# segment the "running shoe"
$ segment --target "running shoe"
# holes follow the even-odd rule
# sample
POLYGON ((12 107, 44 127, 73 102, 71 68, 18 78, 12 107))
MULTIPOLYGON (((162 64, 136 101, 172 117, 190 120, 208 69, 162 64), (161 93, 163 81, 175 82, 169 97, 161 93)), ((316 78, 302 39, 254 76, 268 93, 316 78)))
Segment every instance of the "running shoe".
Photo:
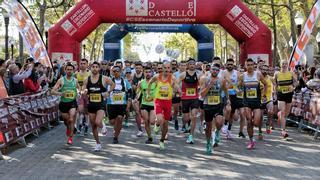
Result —
POLYGON ((212 145, 211 140, 210 142, 206 144, 206 153, 207 155, 211 155, 212 153, 212 145))
POLYGON ((158 134, 160 129, 160 125, 158 126, 159 125, 155 125, 153 129, 154 132, 157 136, 158 134))
POLYGON ((138 137, 142 137, 143 133, 143 132, 139 130, 137 134, 135 135, 138 137))
POLYGON ((266 126, 266 132, 267 134, 271 134, 272 132, 272 131, 270 127, 271 126, 266 126))
POLYGON ((72 145, 73 144, 73 140, 72 137, 68 137, 67 143, 68 145, 72 145))
POLYGON ((226 136, 226 137, 228 140, 232 140, 233 138, 233 137, 230 130, 226 130, 226 134, 225 132, 226 136))
POLYGON ((238 138, 239 137, 246 138, 246 137, 243 132, 239 132, 238 138))
POLYGON ((107 130, 106 126, 104 122, 102 122, 103 127, 102 127, 101 132, 105 137, 107 134, 107 130))
POLYGON ((149 144, 153 144, 153 138, 148 138, 146 142, 144 143, 149 144))
POLYGON ((204 131, 202 130, 204 129, 202 124, 201 126, 200 124, 199 129, 199 133, 202 134, 203 134, 204 131))
POLYGON ((124 127, 129 127, 128 121, 127 117, 124 122, 124 127))
POLYGON ((164 142, 161 142, 160 140, 159 147, 160 145, 160 150, 165 150, 165 146, 164 142))
POLYGON ((214 142, 218 144, 219 142, 220 144, 221 137, 219 131, 216 130, 215 133, 215 137, 214 142))
POLYGON ((255 143, 255 142, 253 139, 251 142, 250 140, 247 146, 247 149, 250 150, 254 149, 255 143))
POLYGON ((115 138, 114 136, 113 140, 113 144, 118 144, 119 143, 118 138, 115 138))
POLYGON ((258 136, 258 140, 263 140, 263 136, 262 132, 259 132, 258 136))
POLYGON ((177 119, 175 117, 175 121, 173 122, 175 122, 174 126, 175 130, 177 130, 178 132, 179 128, 179 124, 177 119))
POLYGON ((188 137, 186 142, 189 144, 194 144, 193 137, 190 133, 190 135, 188 137))
POLYGON ((89 130, 88 125, 85 125, 84 130, 84 135, 87 136, 88 134, 88 128, 89 130))
POLYGON ((109 124, 109 118, 108 117, 104 117, 103 120, 103 121, 105 124, 109 124))
POLYGON ((284 130, 281 131, 281 135, 284 139, 285 138, 289 137, 288 133, 284 130))
POLYGON ((101 144, 96 144, 95 148, 94 149, 95 152, 100 152, 102 148, 101 144))
POLYGON ((229 125, 223 125, 223 127, 221 129, 223 134, 227 134, 228 126, 229 125))

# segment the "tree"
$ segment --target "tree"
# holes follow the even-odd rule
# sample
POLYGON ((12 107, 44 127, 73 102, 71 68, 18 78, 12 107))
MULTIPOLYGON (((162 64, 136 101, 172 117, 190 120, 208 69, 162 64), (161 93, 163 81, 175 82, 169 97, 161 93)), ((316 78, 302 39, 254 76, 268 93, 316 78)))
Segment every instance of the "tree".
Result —
POLYGON ((189 34, 183 33, 179 33, 177 34, 171 34, 165 38, 165 42, 164 45, 166 49, 178 49, 180 52, 179 60, 185 60, 189 57, 196 57, 196 49, 197 47, 196 42, 189 34))

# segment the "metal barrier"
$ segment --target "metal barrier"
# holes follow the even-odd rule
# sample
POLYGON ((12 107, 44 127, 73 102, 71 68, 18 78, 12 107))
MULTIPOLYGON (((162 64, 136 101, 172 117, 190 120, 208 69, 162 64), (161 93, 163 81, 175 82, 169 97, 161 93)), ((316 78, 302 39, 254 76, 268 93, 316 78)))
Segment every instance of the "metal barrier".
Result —
MULTIPOLYGON (((25 137, 30 134, 37 136, 41 127, 45 127, 50 129, 50 122, 58 121, 59 113, 58 106, 59 102, 59 98, 56 96, 52 96, 48 91, 44 91, 36 94, 25 94, 17 96, 14 96, 0 100, 0 148, 3 152, 10 144, 17 142, 25 147, 26 145, 25 137)), ((2 158, 2 154, 0 150, 0 159, 2 158)))

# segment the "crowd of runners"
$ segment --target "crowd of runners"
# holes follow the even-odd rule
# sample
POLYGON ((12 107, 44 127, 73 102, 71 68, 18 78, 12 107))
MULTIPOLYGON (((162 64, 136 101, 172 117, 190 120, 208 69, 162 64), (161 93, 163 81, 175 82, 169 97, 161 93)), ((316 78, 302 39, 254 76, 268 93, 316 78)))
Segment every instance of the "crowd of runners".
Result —
MULTIPOLYGON (((186 143, 193 144, 201 140, 200 136, 195 136, 198 127, 200 134, 205 134, 206 140, 206 154, 212 154, 213 149, 219 145, 222 135, 231 140, 235 136, 231 132, 233 122, 239 120, 240 127, 238 137, 249 139, 247 149, 253 149, 255 145, 254 127, 258 128, 257 139, 263 139, 263 128, 268 135, 275 127, 273 119, 277 117, 280 124, 282 138, 289 138, 286 128, 286 119, 290 112, 292 99, 295 88, 298 84, 297 78, 293 72, 288 70, 288 61, 281 61, 279 71, 268 65, 263 61, 256 62, 251 59, 247 59, 243 67, 236 65, 234 59, 228 59, 223 65, 219 57, 215 57, 211 62, 199 62, 191 58, 186 61, 178 62, 174 60, 170 61, 146 63, 138 62, 133 63, 120 61, 111 62, 105 61, 89 63, 85 58, 80 61, 79 71, 75 72, 76 68, 72 63, 65 64, 65 75, 60 78, 52 89, 53 94, 61 96, 59 107, 66 127, 67 144, 72 145, 74 134, 81 133, 88 134, 89 124, 96 143, 93 151, 101 151, 102 147, 99 137, 99 133, 106 135, 107 131, 106 124, 114 126, 113 137, 113 143, 119 143, 122 126, 128 126, 128 120, 129 116, 135 116, 138 137, 143 137, 145 132, 147 136, 145 143, 152 144, 161 130, 159 145, 161 150, 165 150, 165 142, 168 138, 168 131, 169 121, 174 121, 174 130, 186 133, 186 143), (264 126, 263 122, 263 115, 269 117, 264 126), (182 114, 182 119, 178 117, 182 114), (244 131, 246 125, 247 132, 244 131)), ((316 78, 320 78, 320 71, 316 71, 316 78)), ((319 80, 314 87, 319 90, 319 80)))

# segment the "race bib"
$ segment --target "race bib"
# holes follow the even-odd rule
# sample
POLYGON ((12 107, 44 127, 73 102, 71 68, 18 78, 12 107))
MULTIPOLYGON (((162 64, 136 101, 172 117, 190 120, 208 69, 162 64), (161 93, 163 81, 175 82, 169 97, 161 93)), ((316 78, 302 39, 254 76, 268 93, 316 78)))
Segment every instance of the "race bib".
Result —
POLYGON ((237 98, 241 98, 242 99, 244 95, 243 92, 244 91, 241 91, 237 92, 237 98))
POLYGON ((284 86, 280 87, 280 92, 283 93, 283 94, 293 92, 291 90, 291 86, 284 86))
POLYGON ((194 88, 186 88, 186 96, 195 96, 196 94, 196 89, 194 88))
POLYGON ((72 91, 67 91, 65 92, 63 97, 67 99, 74 99, 75 97, 75 93, 72 91))
POLYGON ((215 105, 220 104, 220 96, 208 96, 208 105, 215 105))
POLYGON ((257 90, 254 88, 250 88, 252 89, 247 89, 246 94, 247 98, 257 98, 257 90))
POLYGON ((159 92, 160 96, 165 98, 169 97, 169 88, 166 86, 161 86, 159 92))
POLYGON ((118 94, 113 94, 113 102, 116 103, 122 103, 124 99, 124 93, 120 93, 118 94))
POLYGON ((90 94, 90 102, 93 102, 98 103, 102 101, 101 94, 100 94, 94 93, 96 94, 90 94))

